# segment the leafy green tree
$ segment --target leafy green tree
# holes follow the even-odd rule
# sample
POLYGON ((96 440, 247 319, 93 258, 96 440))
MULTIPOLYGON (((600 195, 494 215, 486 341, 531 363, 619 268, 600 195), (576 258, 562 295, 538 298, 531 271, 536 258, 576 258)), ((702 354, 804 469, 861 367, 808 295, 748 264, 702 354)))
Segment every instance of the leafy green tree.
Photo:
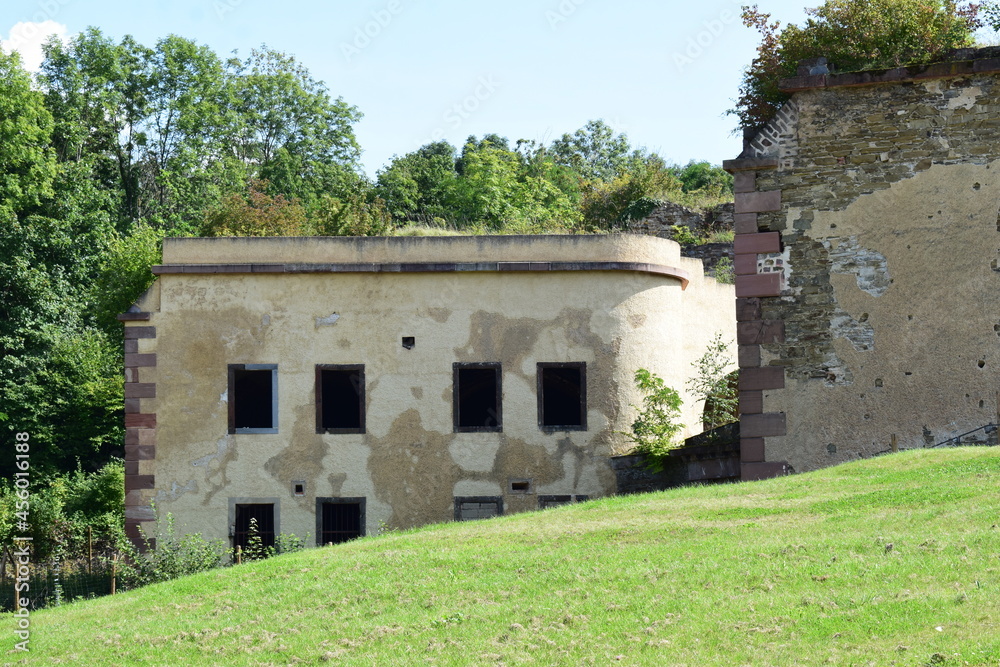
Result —
POLYGON ((710 191, 720 194, 727 194, 732 195, 733 187, 733 176, 719 166, 715 166, 706 161, 691 161, 683 167, 676 166, 670 168, 670 172, 680 181, 683 192, 688 193, 710 191))
POLYGON ((687 387, 697 399, 703 402, 703 424, 706 431, 738 420, 738 393, 736 384, 738 377, 728 343, 724 341, 721 333, 717 333, 709 343, 704 353, 692 365, 697 373, 687 382, 687 387))
POLYGON ((43 199, 53 195, 52 184, 56 175, 55 155, 50 147, 53 120, 40 94, 32 89, 29 75, 23 70, 17 53, 6 54, 0 49, 0 220, 19 213, 23 214, 37 208, 43 199))
POLYGON ((143 219, 175 234, 197 231, 190 223, 230 193, 241 191, 250 179, 269 180, 270 193, 312 202, 324 194, 351 190, 360 178, 356 164, 360 151, 351 128, 361 114, 341 99, 332 100, 324 85, 314 80, 293 57, 264 48, 253 51, 245 61, 233 58, 223 63, 212 50, 172 34, 149 49, 127 36, 117 43, 92 27, 66 44, 54 39, 47 44, 40 80, 55 121, 55 146, 60 160, 85 162, 99 187, 113 194, 112 209, 119 231, 143 219))
POLYGON ((100 185, 116 194, 116 218, 120 230, 143 215, 142 184, 142 154, 149 141, 146 125, 149 110, 148 97, 150 86, 148 64, 154 53, 128 36, 117 45, 95 28, 90 28, 65 45, 55 38, 45 44, 45 55, 39 79, 46 94, 46 102, 56 121, 54 142, 61 159, 86 161, 100 185))
POLYGON ((401 157, 394 157, 388 166, 378 173, 375 188, 377 196, 384 200, 388 210, 397 222, 423 221, 437 217, 444 218, 452 217, 456 184, 458 177, 456 170, 457 150, 445 140, 425 145, 416 150, 401 157))
POLYGON ((637 388, 643 395, 642 407, 632 406, 639 411, 630 432, 624 433, 634 444, 633 452, 647 456, 647 467, 654 471, 661 471, 670 450, 678 446, 677 437, 685 426, 678 422, 682 401, 677 391, 667 385, 663 379, 645 369, 638 369, 634 377, 637 388))
POLYGON ((985 2, 981 4, 980 8, 983 14, 984 23, 990 27, 995 31, 1000 32, 1000 2, 993 1, 985 2))
POLYGON ((457 213, 463 220, 481 222, 494 231, 501 229, 507 221, 518 217, 517 202, 517 179, 520 163, 517 155, 502 145, 498 146, 489 141, 475 142, 471 136, 463 151, 461 161, 462 166, 461 177, 457 187, 458 208, 457 213))
MULTIPOLYGON (((52 118, 41 105, 41 95, 30 89, 28 77, 15 58, 0 54, 0 102, 11 114, 0 121, 6 139, 0 145, 0 181, 3 193, 0 205, 0 390, 7 420, 0 424, 0 432, 12 437, 13 430, 32 434, 32 467, 42 471, 73 465, 75 457, 91 458, 102 447, 107 455, 119 437, 120 392, 114 387, 121 382, 116 346, 109 347, 84 312, 87 303, 86 288, 91 282, 111 228, 110 221, 100 210, 100 199, 74 166, 59 164, 53 151, 47 149, 53 129, 52 118)), ((0 455, 0 474, 13 472, 13 451, 7 448, 0 455)))
POLYGON ((217 202, 224 193, 239 188, 246 179, 246 170, 229 155, 230 143, 231 113, 228 109, 223 63, 213 51, 190 40, 172 35, 158 41, 147 64, 148 73, 146 129, 142 151, 142 186, 145 196, 144 216, 169 230, 188 230, 187 225, 207 205, 217 202))
POLYGON ((90 285, 88 300, 90 304, 89 314, 95 326, 101 328, 111 340, 117 340, 121 335, 121 325, 117 320, 117 315, 126 311, 155 280, 150 267, 160 263, 162 255, 162 233, 146 223, 138 223, 126 233, 109 232, 107 247, 101 255, 96 277, 90 285))
POLYGON ((806 59, 824 57, 840 72, 893 67, 934 61, 943 58, 950 50, 972 45, 974 31, 979 25, 975 3, 960 4, 950 0, 828 0, 819 7, 805 10, 809 17, 802 26, 790 25, 781 30, 779 22, 770 22, 770 16, 754 6, 744 8, 743 23, 762 34, 756 57, 744 73, 736 106, 731 112, 738 117, 742 128, 756 128, 766 123, 788 97, 778 89, 780 81, 796 75, 798 62, 806 59))
POLYGON ((230 59, 227 64, 228 102, 232 107, 233 154, 241 163, 257 169, 250 176, 269 182, 270 193, 298 198, 307 206, 323 194, 335 194, 356 182, 360 150, 352 127, 363 115, 341 98, 332 99, 324 84, 313 79, 306 68, 289 55, 263 47, 252 51, 247 60, 230 59))
POLYGON ((602 120, 591 120, 582 128, 571 134, 564 134, 551 144, 551 152, 558 163, 571 168, 584 179, 591 180, 609 181, 621 175, 627 165, 631 150, 629 142, 625 134, 615 134, 614 130, 602 120))

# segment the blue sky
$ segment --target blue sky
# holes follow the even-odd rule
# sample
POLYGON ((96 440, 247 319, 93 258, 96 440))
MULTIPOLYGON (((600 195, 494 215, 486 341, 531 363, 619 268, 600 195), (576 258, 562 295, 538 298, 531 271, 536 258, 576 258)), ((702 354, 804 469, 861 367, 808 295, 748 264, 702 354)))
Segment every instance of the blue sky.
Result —
MULTIPOLYGON (((147 46, 172 33, 206 44, 223 57, 236 49, 242 56, 261 44, 293 55, 332 91, 365 114, 355 128, 362 149, 364 169, 372 176, 396 154, 403 154, 441 137, 460 147, 468 135, 495 132, 514 141, 521 138, 545 142, 581 127, 590 119, 601 118, 636 144, 679 164, 694 159, 719 163, 738 154, 741 142, 732 132, 736 118, 724 114, 733 104, 742 70, 753 56, 758 36, 739 22, 740 1, 724 0, 689 2, 582 0, 506 0, 500 3, 471 0, 380 0, 359 2, 294 0, 279 3, 252 0, 5 0, 0 11, 0 38, 7 49, 17 44, 30 61, 31 46, 45 33, 57 30, 68 36, 94 25, 116 40, 129 33, 147 46)), ((760 6, 782 22, 801 23, 808 0, 770 0, 760 6)))

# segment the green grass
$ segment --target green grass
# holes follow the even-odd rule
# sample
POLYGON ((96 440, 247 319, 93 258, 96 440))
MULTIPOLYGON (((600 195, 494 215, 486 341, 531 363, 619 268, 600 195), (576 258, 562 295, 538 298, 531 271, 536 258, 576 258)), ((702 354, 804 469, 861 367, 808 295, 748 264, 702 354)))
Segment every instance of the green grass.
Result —
MULTIPOLYGON (((580 505, 474 523, 438 525, 289 555, 32 614, 30 664, 421 665, 999 665, 1000 653, 1000 450, 967 448, 948 451, 914 451, 766 482, 688 488, 641 496, 608 498, 580 505)), ((11 651, 2 656, 14 665, 25 656, 11 651)))

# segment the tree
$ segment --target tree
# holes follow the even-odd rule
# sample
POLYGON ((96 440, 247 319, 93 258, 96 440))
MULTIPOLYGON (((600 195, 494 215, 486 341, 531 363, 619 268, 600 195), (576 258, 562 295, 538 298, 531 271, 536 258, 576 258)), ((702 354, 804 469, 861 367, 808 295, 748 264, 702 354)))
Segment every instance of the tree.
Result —
POLYGON ((951 0, 828 0, 818 8, 805 10, 810 17, 802 27, 791 25, 780 31, 780 22, 770 22, 770 17, 755 6, 744 8, 743 23, 762 34, 756 57, 745 71, 736 106, 730 112, 738 117, 742 128, 756 128, 766 123, 788 97, 778 87, 781 80, 796 75, 798 63, 805 59, 824 57, 840 72, 895 67, 910 64, 931 62, 942 59, 950 50, 971 45, 974 31, 979 25, 975 3, 961 5, 951 0))
POLYGON ((985 2, 981 4, 980 8, 983 13, 984 23, 990 27, 996 32, 1000 32, 1000 3, 994 0, 989 2, 985 2))
POLYGON ((340 98, 332 99, 323 83, 313 79, 306 68, 289 55, 262 46, 243 61, 234 58, 227 62, 228 102, 233 110, 233 156, 251 169, 251 176, 269 182, 270 193, 299 198, 307 205, 324 194, 334 194, 355 184, 360 150, 351 126, 363 117, 356 107, 349 105, 340 98))
POLYGON ((29 75, 23 70, 17 53, 5 54, 0 49, 0 221, 11 216, 25 213, 38 207, 44 198, 50 197, 53 193, 52 185, 56 175, 55 155, 50 147, 53 118, 45 107, 42 96, 32 89, 29 75))
POLYGON ((229 193, 241 191, 251 179, 269 180, 270 194, 298 198, 308 204, 327 194, 351 191, 360 180, 356 162, 360 153, 352 128, 361 114, 340 99, 332 100, 323 84, 312 79, 307 70, 291 57, 268 49, 254 50, 244 62, 234 58, 224 63, 208 48, 174 35, 159 40, 153 49, 143 46, 127 35, 118 44, 92 27, 66 45, 56 39, 47 43, 40 81, 55 119, 55 148, 60 160, 86 164, 96 185, 112 194, 111 207, 120 232, 142 219, 175 234, 196 231, 190 224, 229 193))
POLYGON ((152 52, 128 36, 117 45, 95 28, 90 28, 65 45, 55 38, 47 42, 39 79, 46 94, 46 102, 56 121, 54 144, 61 159, 86 161, 100 185, 116 194, 116 216, 119 229, 123 229, 143 215, 141 164, 143 150, 149 142, 145 123, 148 113, 149 72, 146 63, 152 59, 152 52))
POLYGON ((229 144, 229 115, 225 110, 225 84, 223 62, 207 47, 174 35, 158 40, 148 65, 146 133, 142 154, 142 186, 147 200, 142 212, 168 229, 183 229, 205 206, 218 201, 224 193, 240 187, 246 178, 246 171, 227 155, 229 144))
MULTIPOLYGON (((87 315, 88 291, 110 225, 86 227, 87 218, 72 216, 62 219, 33 215, 21 221, 10 219, 0 238, 0 394, 5 402, 2 410, 11 417, 0 426, 8 438, 17 430, 31 433, 32 468, 41 473, 72 468, 78 458, 88 467, 118 450, 123 434, 121 415, 123 391, 119 345, 90 323, 87 315)), ((13 471, 13 451, 5 449, 0 460, 0 474, 5 475, 13 471)))
POLYGON ((665 460, 670 450, 678 446, 676 438, 685 426, 676 421, 680 415, 681 399, 677 391, 667 386, 663 379, 645 369, 638 369, 634 377, 637 388, 644 394, 641 408, 633 405, 639 412, 631 427, 631 432, 624 433, 635 445, 633 452, 647 456, 647 468, 653 471, 661 471, 665 460))
POLYGON ((378 196, 384 200, 387 208, 395 220, 400 222, 452 217, 457 177, 456 167, 457 150, 445 140, 431 143, 401 157, 394 157, 388 166, 378 173, 375 189, 378 196))
MULTIPOLYGON (((53 129, 52 117, 42 105, 41 94, 32 90, 27 73, 20 69, 17 57, 0 54, 0 227, 0 394, 4 402, 0 410, 9 417, 0 426, 6 438, 18 430, 32 434, 32 468, 42 471, 73 464, 76 456, 89 459, 102 447, 106 454, 120 439, 119 417, 121 376, 117 345, 109 345, 101 332, 95 329, 86 314, 87 288, 92 282, 100 256, 113 230, 108 217, 101 211, 101 200, 73 164, 57 164, 56 153, 49 148, 53 129)), ((13 452, 7 448, 0 457, 0 475, 13 472, 13 452)))
POLYGON ((574 169, 583 179, 609 181, 620 175, 627 164, 631 149, 626 134, 615 134, 613 129, 602 120, 591 120, 582 128, 571 134, 564 134, 552 143, 551 151, 558 163, 574 169))
POLYGON ((338 197, 324 196, 311 219, 311 233, 323 236, 370 236, 387 234, 392 226, 392 217, 386 208, 384 201, 376 196, 369 190, 361 190, 338 197))
POLYGON ((738 420, 738 393, 737 388, 738 372, 734 368, 734 363, 727 344, 723 339, 721 333, 717 333, 709 343, 703 355, 692 364, 697 374, 687 382, 688 388, 704 406, 703 417, 703 424, 706 431, 711 430, 734 421, 738 420))
POLYGON ((690 193, 711 191, 720 195, 724 193, 732 196, 733 186, 733 176, 720 167, 711 165, 708 161, 691 161, 683 167, 675 166, 670 168, 670 173, 680 181, 683 192, 690 193))

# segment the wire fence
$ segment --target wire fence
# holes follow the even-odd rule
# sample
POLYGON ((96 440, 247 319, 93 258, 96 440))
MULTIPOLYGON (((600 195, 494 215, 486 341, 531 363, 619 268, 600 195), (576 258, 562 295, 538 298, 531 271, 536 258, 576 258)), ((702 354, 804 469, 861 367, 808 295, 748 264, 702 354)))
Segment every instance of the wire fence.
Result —
POLYGON ((100 597, 116 592, 119 577, 117 558, 109 555, 60 558, 52 558, 42 562, 28 562, 26 578, 24 567, 11 547, 4 547, 0 556, 0 612, 14 611, 23 606, 31 611, 76 600, 100 597))

